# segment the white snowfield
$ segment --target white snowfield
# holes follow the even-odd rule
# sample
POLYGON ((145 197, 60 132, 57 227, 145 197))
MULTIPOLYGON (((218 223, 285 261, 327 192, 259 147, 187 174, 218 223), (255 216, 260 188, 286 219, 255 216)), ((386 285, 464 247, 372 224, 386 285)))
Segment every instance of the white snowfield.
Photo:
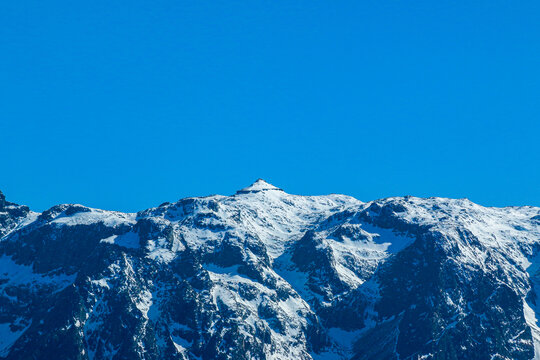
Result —
MULTIPOLYGON (((148 259, 166 267, 188 248, 209 253, 216 252, 224 241, 238 244, 247 263, 263 264, 263 275, 267 280, 290 290, 295 296, 277 299, 275 290, 240 273, 237 266, 224 267, 214 264, 203 264, 213 284, 207 298, 216 308, 224 304, 244 315, 239 321, 246 337, 253 336, 253 329, 268 326, 267 320, 258 314, 262 305, 270 308, 287 326, 279 332, 270 327, 271 342, 268 346, 269 358, 282 359, 304 358, 327 359, 345 359, 351 357, 354 340, 371 326, 370 318, 366 322, 366 328, 350 331, 334 327, 327 333, 332 343, 317 354, 307 347, 304 331, 307 325, 307 316, 315 316, 314 301, 323 307, 344 295, 330 286, 319 292, 313 292, 314 275, 298 269, 291 261, 291 248, 309 232, 318 245, 316 249, 327 253, 339 281, 351 292, 365 284, 383 263, 415 242, 415 236, 394 229, 377 227, 363 218, 373 204, 395 206, 394 216, 407 223, 429 227, 443 234, 442 245, 458 249, 457 256, 448 260, 458 263, 467 278, 467 267, 480 267, 486 273, 503 270, 507 283, 523 298, 523 313, 533 336, 536 359, 540 359, 540 329, 537 320, 540 315, 533 294, 540 290, 540 207, 483 207, 465 199, 398 197, 366 202, 345 195, 307 196, 292 195, 260 179, 231 196, 216 195, 198 198, 189 198, 132 214, 86 208, 71 215, 61 212, 45 223, 49 226, 69 227, 99 224, 114 229, 123 226, 131 230, 97 239, 98 246, 116 246, 129 251, 143 251, 148 259), (144 219, 149 220, 159 229, 173 229, 168 237, 160 235, 151 239, 142 239, 136 224, 144 219), (239 287, 252 289, 254 295, 249 299, 240 295, 239 287), (269 264, 250 248, 261 245, 269 264), (464 230, 479 244, 463 236, 464 230)), ((14 284, 60 291, 74 282, 77 274, 62 274, 61 269, 47 273, 34 273, 31 264, 18 264, 9 256, 0 253, 0 296, 17 303, 17 298, 9 294, 9 287, 14 284)), ((79 319, 82 333, 88 334, 100 326, 99 315, 110 310, 99 301, 115 284, 111 279, 119 274, 134 279, 132 264, 126 259, 124 265, 112 264, 108 277, 90 279, 96 298, 93 310, 86 319, 79 319)), ((140 312, 145 322, 157 321, 159 317, 159 290, 155 284, 133 298, 133 304, 140 312)), ((0 323, 0 357, 8 355, 11 347, 30 325, 18 320, 23 326, 13 326, 9 323, 0 323)), ((36 213, 31 212, 0 240, 9 241, 23 228, 44 226, 36 213)), ((177 329, 172 339, 179 354, 187 354, 192 343, 180 336, 183 324, 175 323, 177 329)), ((377 284, 371 284, 365 287, 377 297, 377 284)), ((97 349, 86 349, 92 359, 97 349)), ((112 357, 116 350, 108 349, 112 357)))

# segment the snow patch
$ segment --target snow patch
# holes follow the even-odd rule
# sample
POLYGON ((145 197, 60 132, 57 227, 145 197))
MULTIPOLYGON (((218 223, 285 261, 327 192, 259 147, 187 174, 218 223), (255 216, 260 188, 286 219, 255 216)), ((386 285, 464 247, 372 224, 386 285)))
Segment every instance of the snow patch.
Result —
POLYGON ((112 244, 127 248, 139 248, 139 235, 133 232, 129 232, 122 235, 113 235, 100 241, 101 243, 105 243, 112 244))

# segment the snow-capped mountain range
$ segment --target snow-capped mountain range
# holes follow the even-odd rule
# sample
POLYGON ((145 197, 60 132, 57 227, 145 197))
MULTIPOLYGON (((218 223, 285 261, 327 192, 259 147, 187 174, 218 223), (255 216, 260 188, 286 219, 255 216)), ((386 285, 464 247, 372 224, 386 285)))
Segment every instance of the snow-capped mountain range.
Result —
POLYGON ((187 198, 135 213, 107 211, 71 204, 58 205, 40 214, 6 200, 0 192, 0 359, 410 359, 540 359, 539 301, 540 285, 540 207, 483 207, 464 199, 400 197, 364 202, 345 195, 309 196, 292 195, 260 179, 233 195, 187 198))

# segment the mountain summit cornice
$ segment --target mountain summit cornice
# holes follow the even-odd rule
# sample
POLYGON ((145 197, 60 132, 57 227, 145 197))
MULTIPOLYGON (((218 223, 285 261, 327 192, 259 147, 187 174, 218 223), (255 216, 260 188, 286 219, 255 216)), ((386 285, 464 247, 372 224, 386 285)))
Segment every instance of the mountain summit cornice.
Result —
POLYGON ((263 191, 283 191, 283 190, 271 184, 260 178, 254 182, 254 183, 249 186, 237 191, 236 194, 240 194, 255 193, 263 191))

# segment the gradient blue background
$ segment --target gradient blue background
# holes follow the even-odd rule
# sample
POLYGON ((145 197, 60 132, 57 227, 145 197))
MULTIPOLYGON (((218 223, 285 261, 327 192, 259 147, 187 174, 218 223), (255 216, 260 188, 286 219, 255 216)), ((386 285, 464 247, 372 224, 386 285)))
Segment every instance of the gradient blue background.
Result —
POLYGON ((9 199, 41 211, 57 203, 74 202, 107 209, 134 211, 190 195, 229 194, 261 177, 293 194, 347 193, 365 201, 395 195, 466 197, 483 205, 540 205, 540 1, 91 1, 18 1, 0 2, 0 188, 9 199))

